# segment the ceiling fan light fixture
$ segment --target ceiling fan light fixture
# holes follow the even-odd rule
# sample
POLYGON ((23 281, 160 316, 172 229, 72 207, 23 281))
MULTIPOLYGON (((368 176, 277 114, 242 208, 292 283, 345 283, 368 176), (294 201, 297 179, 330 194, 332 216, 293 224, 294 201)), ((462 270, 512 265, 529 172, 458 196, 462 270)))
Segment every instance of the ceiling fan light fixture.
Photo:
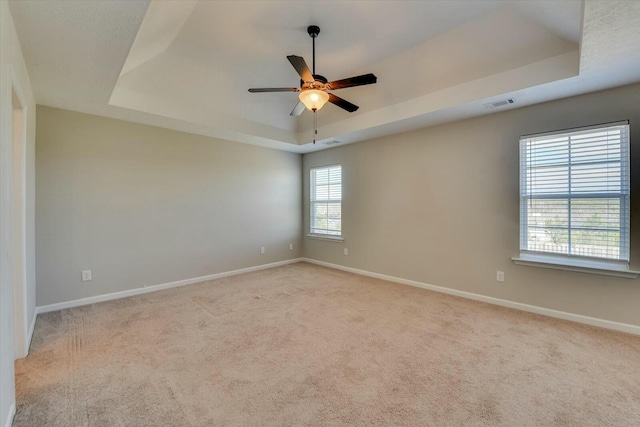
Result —
POLYGON ((299 97, 300 101, 304 104, 306 108, 310 110, 315 112, 323 107, 329 99, 329 94, 324 91, 316 89, 308 89, 300 92, 299 97))

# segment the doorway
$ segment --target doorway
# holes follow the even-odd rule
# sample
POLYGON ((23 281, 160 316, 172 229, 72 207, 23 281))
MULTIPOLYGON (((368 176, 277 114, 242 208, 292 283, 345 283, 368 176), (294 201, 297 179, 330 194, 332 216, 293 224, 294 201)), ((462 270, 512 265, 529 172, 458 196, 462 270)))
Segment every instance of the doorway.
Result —
POLYGON ((11 227, 12 239, 11 264, 13 288, 13 305, 14 359, 25 357, 28 353, 27 285, 26 258, 26 147, 26 105, 20 91, 16 86, 12 85, 11 101, 12 111, 11 125, 12 147, 11 178, 11 227))

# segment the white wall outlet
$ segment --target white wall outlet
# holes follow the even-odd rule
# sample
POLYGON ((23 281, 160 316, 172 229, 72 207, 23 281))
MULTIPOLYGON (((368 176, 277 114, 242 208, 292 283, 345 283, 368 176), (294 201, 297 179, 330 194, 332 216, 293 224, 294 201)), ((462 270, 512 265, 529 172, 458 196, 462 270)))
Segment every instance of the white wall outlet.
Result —
POLYGON ((504 277, 504 272, 502 271, 497 271, 496 274, 496 280, 499 282, 504 282, 505 278, 504 277))
POLYGON ((261 247, 260 249, 260 253, 263 254, 265 254, 266 250, 265 247, 261 247))
POLYGON ((346 248, 344 248, 344 254, 346 257, 349 253, 348 254, 348 249, 346 248))
POLYGON ((293 243, 290 243, 289 246, 289 250, 292 251, 293 249, 293 243))
POLYGON ((91 270, 83 270, 82 273, 82 281, 91 281, 92 279, 92 274, 91 270))

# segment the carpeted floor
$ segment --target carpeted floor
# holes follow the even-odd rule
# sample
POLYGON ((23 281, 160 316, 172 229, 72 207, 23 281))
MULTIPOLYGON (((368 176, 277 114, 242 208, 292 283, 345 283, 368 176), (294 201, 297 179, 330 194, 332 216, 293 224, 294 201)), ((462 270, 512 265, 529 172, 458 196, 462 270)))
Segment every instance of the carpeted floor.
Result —
POLYGON ((477 426, 640 426, 640 337, 623 334, 521 312, 307 264, 301 263, 120 300, 39 315, 30 355, 16 363, 18 409, 13 426, 181 426, 346 425, 477 426))

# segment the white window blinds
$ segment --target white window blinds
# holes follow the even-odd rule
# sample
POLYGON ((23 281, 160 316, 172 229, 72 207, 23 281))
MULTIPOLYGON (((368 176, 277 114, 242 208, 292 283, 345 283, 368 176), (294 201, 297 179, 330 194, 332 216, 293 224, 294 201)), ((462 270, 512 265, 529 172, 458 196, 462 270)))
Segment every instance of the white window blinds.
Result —
POLYGON ((520 244, 521 250, 570 257, 585 257, 624 261, 629 260, 629 126, 627 121, 609 124, 544 134, 524 136, 520 139, 520 200, 521 211, 520 244))
POLYGON ((341 223, 342 178, 341 169, 341 165, 333 165, 333 166, 314 168, 310 169, 310 234, 337 236, 342 236, 341 223))

